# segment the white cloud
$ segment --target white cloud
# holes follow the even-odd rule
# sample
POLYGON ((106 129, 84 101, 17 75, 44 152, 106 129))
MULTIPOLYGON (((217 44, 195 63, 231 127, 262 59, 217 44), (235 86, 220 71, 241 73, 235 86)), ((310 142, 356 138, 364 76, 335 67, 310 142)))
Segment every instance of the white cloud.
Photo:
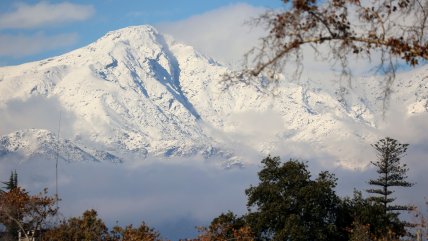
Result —
POLYGON ((0 109, 0 115, 3 119, 0 123, 0 135, 5 135, 18 130, 34 128, 39 129, 46 129, 56 134, 58 126, 59 115, 61 112, 61 127, 62 125, 61 136, 72 136, 72 129, 75 118, 72 113, 63 108, 59 102, 58 98, 54 97, 47 98, 40 96, 33 96, 24 101, 19 99, 15 99, 5 103, 4 107, 0 109))
POLYGON ((45 51, 57 49, 63 47, 69 46, 77 42, 78 36, 76 33, 69 33, 50 36, 40 32, 32 35, 18 35, 0 34, 0 56, 21 57, 41 53, 45 51))
POLYGON ((252 18, 258 17, 267 9, 254 7, 246 4, 236 4, 210 11, 200 15, 196 15, 182 21, 160 24, 157 26, 160 31, 171 35, 177 40, 184 42, 194 47, 199 51, 207 55, 225 63, 239 64, 244 54, 256 44, 258 39, 262 36, 264 31, 260 28, 253 28, 246 23, 252 18))
POLYGON ((26 29, 39 28, 48 25, 55 25, 70 22, 86 20, 94 14, 95 10, 93 6, 89 5, 79 5, 66 2, 55 4, 43 1, 34 5, 30 5, 23 3, 17 4, 14 12, 8 13, 0 15, 0 29, 26 29))

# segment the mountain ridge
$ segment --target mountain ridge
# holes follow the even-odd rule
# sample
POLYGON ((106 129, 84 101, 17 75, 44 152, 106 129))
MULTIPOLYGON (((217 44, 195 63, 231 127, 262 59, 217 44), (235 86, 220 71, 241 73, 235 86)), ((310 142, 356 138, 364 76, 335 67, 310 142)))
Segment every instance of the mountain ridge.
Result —
MULTIPOLYGON (((193 47, 177 42, 171 37, 163 35, 153 27, 145 25, 130 27, 110 32, 92 44, 63 55, 17 66, 0 68, 0 110, 16 99, 25 102, 35 96, 41 96, 47 99, 57 98, 60 106, 75 116, 68 128, 72 134, 66 137, 77 144, 94 143, 99 148, 111 151, 113 155, 123 156, 127 153, 138 153, 141 159, 148 155, 163 157, 187 157, 199 155, 204 158, 217 157, 223 160, 245 160, 250 153, 278 153, 286 145, 308 145, 315 150, 331 154, 340 165, 358 165, 360 160, 350 161, 353 157, 337 160, 345 153, 336 150, 328 141, 333 140, 338 142, 349 140, 362 146, 375 141, 379 135, 377 130, 382 123, 383 99, 383 82, 376 77, 358 78, 359 87, 351 87, 331 80, 327 86, 325 80, 306 78, 294 81, 285 81, 269 90, 261 91, 266 88, 262 83, 251 85, 240 83, 229 85, 222 79, 222 75, 230 70, 215 61, 200 54, 193 47)), ((390 106, 404 105, 408 116, 427 112, 428 86, 423 80, 427 72, 425 65, 409 73, 398 75, 392 87, 390 106)))
POLYGON ((4 136, 0 137, 0 146, 3 148, 0 151, 0 157, 13 153, 19 154, 23 157, 27 157, 27 159, 38 158, 57 159, 68 162, 103 162, 122 163, 123 161, 119 158, 107 152, 95 150, 91 148, 77 144, 72 141, 66 139, 58 138, 50 131, 39 129, 28 129, 14 132, 4 136))

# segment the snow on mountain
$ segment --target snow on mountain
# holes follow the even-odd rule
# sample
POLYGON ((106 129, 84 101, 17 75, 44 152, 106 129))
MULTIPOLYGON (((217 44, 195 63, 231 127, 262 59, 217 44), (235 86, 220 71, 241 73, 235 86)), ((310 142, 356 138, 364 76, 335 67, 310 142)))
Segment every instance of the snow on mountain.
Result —
MULTIPOLYGON (((62 56, 38 62, 12 67, 2 68, 1 73, 0 102, 4 104, 15 98, 26 99, 33 95, 58 96, 63 107, 76 115, 76 122, 73 127, 76 135, 85 136, 90 140, 117 149, 143 153, 174 155, 192 155, 205 148, 209 150, 211 141, 202 131, 198 123, 200 116, 187 98, 180 86, 180 70, 178 63, 164 37, 150 26, 132 27, 109 33, 91 45, 62 56)), ((191 47, 183 47, 183 53, 195 58, 195 71, 200 71, 198 78, 207 78, 205 74, 218 76, 222 68, 196 54, 191 47)))
MULTIPOLYGON (((217 156, 231 160, 242 157, 250 150, 254 153, 274 154, 285 150, 297 154, 320 151, 337 158, 340 164, 354 166, 360 161, 347 149, 337 148, 335 144, 347 141, 365 147, 379 138, 378 128, 384 121, 384 113, 392 106, 405 105, 406 115, 427 112, 427 65, 399 76, 390 87, 376 77, 359 78, 351 85, 323 79, 312 79, 306 78, 296 81, 286 81, 268 91, 261 85, 247 85, 243 83, 228 85, 221 76, 229 70, 215 61, 200 54, 191 47, 175 41, 170 37, 161 34, 151 26, 134 26, 110 32, 94 43, 61 56, 21 65, 0 68, 0 109, 7 107, 13 100, 30 101, 33 96, 42 96, 47 99, 57 98, 63 108, 74 115, 69 138, 75 145, 92 144, 98 149, 104 149, 120 157, 132 153, 143 157, 147 155, 160 156, 188 156, 201 155, 205 157, 217 156), (392 90, 389 98, 384 98, 386 89, 392 90)), ((19 140, 26 131, 18 132, 5 136, 2 141, 12 137, 19 140)), ((31 136, 40 136, 39 131, 31 130, 31 136)), ((48 140, 53 134, 43 134, 48 140)), ((0 149, 6 149, 3 141, 0 149)))
POLYGON ((32 129, 22 130, 7 135, 0 138, 0 156, 6 156, 9 154, 18 154, 27 159, 38 158, 46 158, 52 160, 56 159, 57 154, 59 159, 69 162, 81 161, 88 162, 92 161, 95 162, 108 162, 119 163, 123 161, 121 159, 107 152, 94 150, 94 149, 74 143, 72 141, 65 139, 58 140, 54 134, 46 130, 32 129))

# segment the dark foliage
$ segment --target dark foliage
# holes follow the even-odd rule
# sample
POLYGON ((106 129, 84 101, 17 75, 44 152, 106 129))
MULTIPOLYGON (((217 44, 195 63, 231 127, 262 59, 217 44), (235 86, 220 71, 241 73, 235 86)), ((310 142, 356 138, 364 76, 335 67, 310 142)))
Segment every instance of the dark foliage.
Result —
POLYGON ((296 160, 291 160, 281 164, 279 157, 271 157, 269 156, 262 161, 263 169, 258 173, 260 182, 257 186, 252 186, 246 190, 248 201, 247 205, 249 210, 246 220, 251 229, 260 239, 269 240, 336 240, 340 239, 341 233, 337 226, 337 216, 339 208, 339 199, 333 189, 336 185, 336 178, 328 172, 321 172, 315 180, 311 180, 311 176, 305 164, 296 160))

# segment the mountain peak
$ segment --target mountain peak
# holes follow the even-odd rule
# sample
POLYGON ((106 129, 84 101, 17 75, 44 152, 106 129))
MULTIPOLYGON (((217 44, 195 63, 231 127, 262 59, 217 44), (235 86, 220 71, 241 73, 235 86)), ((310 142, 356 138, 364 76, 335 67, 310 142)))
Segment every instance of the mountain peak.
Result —
POLYGON ((111 31, 110 31, 105 35, 108 35, 114 33, 128 34, 133 33, 144 35, 157 34, 159 34, 158 30, 153 26, 151 25, 147 25, 138 25, 130 26, 115 30, 111 31))
POLYGON ((193 102, 197 92, 205 93, 206 83, 215 84, 222 73, 224 68, 197 53, 192 47, 175 42, 170 37, 165 37, 150 25, 144 25, 125 28, 110 32, 92 44, 64 55, 32 63, 31 65, 15 66, 15 73, 0 68, 0 75, 5 80, 0 83, 0 105, 15 98, 28 99, 32 96, 56 96, 63 107, 76 117, 73 127, 74 136, 81 136, 86 141, 99 144, 117 152, 133 152, 139 157, 148 154, 170 156, 178 155, 183 156, 208 153, 212 154, 215 149, 211 139, 204 134, 199 122, 201 117, 193 102), (9 89, 21 89, 11 96, 9 89), (19 83, 15 80, 19 77, 19 83))
POLYGON ((109 32, 105 35, 100 38, 95 42, 85 47, 92 52, 100 52, 107 53, 111 52, 115 49, 120 48, 132 49, 132 51, 136 50, 145 53, 151 52, 150 50, 157 52, 162 50, 166 44, 165 37, 158 32, 153 26, 147 25, 142 25, 138 26, 133 26, 124 28, 109 32))
POLYGON ((149 39, 153 39, 160 34, 159 33, 153 26, 149 25, 139 25, 137 26, 131 26, 109 32, 100 38, 97 42, 100 41, 115 41, 115 42, 123 40, 134 40, 149 39))

